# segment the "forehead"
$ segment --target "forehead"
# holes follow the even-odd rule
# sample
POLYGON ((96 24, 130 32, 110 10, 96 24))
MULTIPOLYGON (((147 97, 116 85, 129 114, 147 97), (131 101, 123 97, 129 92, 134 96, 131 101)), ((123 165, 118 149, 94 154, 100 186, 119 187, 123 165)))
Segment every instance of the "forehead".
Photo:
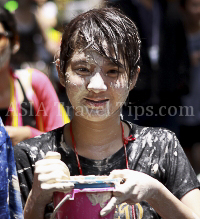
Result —
POLYGON ((83 61, 87 63, 103 62, 102 63, 102 65, 104 61, 107 60, 107 59, 95 51, 90 49, 87 49, 87 50, 80 52, 76 51, 73 55, 71 61, 74 62, 79 61, 83 61))
MULTIPOLYGON (((87 49, 81 52, 77 51, 76 50, 72 57, 70 61, 73 63, 75 62, 80 63, 92 64, 103 65, 116 65, 116 64, 112 62, 109 58, 102 55, 96 51, 92 49, 87 49)), ((123 65, 123 61, 119 58, 118 62, 121 63, 121 68, 123 65)))

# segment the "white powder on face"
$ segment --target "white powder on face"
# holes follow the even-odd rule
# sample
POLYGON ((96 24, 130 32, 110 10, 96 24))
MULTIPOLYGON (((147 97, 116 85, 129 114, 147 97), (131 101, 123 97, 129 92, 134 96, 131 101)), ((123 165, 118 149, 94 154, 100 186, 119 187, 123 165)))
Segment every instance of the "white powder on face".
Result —
POLYGON ((105 85, 103 80, 100 74, 100 73, 97 72, 90 80, 90 82, 87 88, 89 89, 93 89, 97 88, 95 89, 100 89, 104 91, 108 90, 107 89, 107 86, 105 85))
POLYGON ((97 193, 88 193, 86 194, 88 198, 92 204, 94 206, 98 204, 100 204, 100 207, 103 208, 111 198, 111 192, 101 192, 97 193))
POLYGON ((98 65, 96 66, 103 66, 104 62, 105 62, 103 57, 96 52, 91 50, 91 51, 86 52, 87 56, 86 54, 86 61, 87 61, 89 65, 94 64, 94 63, 98 65))
POLYGON ((118 79, 114 85, 115 88, 120 88, 120 83, 118 79))
POLYGON ((125 88, 126 86, 127 91, 129 89, 128 82, 128 76, 126 75, 119 75, 119 77, 113 84, 111 81, 110 86, 112 88, 119 88, 117 89, 121 88, 125 88))
POLYGON ((65 74, 66 79, 66 83, 71 84, 75 86, 82 85, 84 85, 84 79, 76 76, 75 80, 77 81, 78 78, 78 83, 75 83, 70 80, 70 74, 71 73, 67 72, 65 74), (80 80, 81 78, 81 82, 80 80))

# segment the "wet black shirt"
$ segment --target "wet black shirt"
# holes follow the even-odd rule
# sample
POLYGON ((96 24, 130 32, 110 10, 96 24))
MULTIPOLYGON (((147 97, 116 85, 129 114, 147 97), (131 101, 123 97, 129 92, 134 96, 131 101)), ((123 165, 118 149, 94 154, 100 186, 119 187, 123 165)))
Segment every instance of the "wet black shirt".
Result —
MULTIPOLYGON (((143 172, 157 179, 163 184, 179 199, 191 190, 200 186, 195 174, 174 133, 166 129, 160 128, 142 127, 128 123, 130 126, 130 132, 137 140, 128 143, 127 147, 127 151, 129 166, 130 169, 143 172)), ((48 151, 58 151, 61 155, 61 159, 68 166, 71 175, 79 175, 79 172, 76 159, 74 152, 63 140, 63 127, 57 129, 31 139, 19 143, 18 145, 14 147, 21 192, 22 194, 23 205, 24 205, 32 186, 33 175, 35 162, 43 158, 48 151)), ((80 156, 79 157, 83 172, 84 175, 109 175, 110 172, 115 169, 126 169, 124 150, 123 145, 121 149, 111 156, 102 160, 93 160, 80 156)), ((133 207, 124 203, 116 207, 115 219, 120 219, 133 218, 133 208, 136 214, 136 218, 151 218, 155 219, 160 217, 155 211, 147 202, 144 201, 137 204, 133 207)))

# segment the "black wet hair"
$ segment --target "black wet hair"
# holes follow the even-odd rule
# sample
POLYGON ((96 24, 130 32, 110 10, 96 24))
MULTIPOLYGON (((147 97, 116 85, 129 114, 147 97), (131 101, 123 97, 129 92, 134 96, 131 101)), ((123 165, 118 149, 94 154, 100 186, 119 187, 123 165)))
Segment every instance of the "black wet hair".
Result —
POLYGON ((119 67, 123 64, 124 68, 129 74, 129 82, 134 77, 140 62, 140 49, 141 43, 138 31, 136 26, 132 20, 130 19, 118 9, 111 7, 103 8, 90 10, 80 15, 73 19, 70 23, 66 25, 62 38, 60 52, 60 70, 62 74, 65 74, 66 69, 75 50, 83 51, 88 48, 91 48, 95 50, 103 56, 107 58, 113 62, 119 67), (120 58, 122 59, 123 63, 119 63, 120 58), (105 41, 107 46, 105 49, 105 41))
POLYGON ((3 7, 0 6, 0 21, 2 24, 5 30, 6 31, 10 34, 8 36, 9 38, 11 43, 11 47, 13 47, 15 43, 17 38, 18 38, 18 32, 17 34, 16 24, 13 14, 11 14, 8 10, 3 7))

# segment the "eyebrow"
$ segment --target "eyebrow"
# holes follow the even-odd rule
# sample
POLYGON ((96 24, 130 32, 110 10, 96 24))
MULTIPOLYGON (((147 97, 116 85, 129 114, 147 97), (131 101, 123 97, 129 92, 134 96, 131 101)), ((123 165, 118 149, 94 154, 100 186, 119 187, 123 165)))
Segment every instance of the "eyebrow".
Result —
POLYGON ((87 64, 89 63, 85 60, 73 60, 72 63, 75 64, 87 64))
MULTIPOLYGON (((124 65, 118 61, 118 65, 113 62, 108 60, 109 61, 105 61, 104 64, 111 67, 116 67, 123 68, 124 70, 124 65)), ((80 59, 78 60, 74 60, 71 62, 75 65, 82 64, 88 64, 89 62, 84 59, 80 59)), ((95 61, 94 62, 95 64, 95 61)))
POLYGON ((115 67, 124 68, 123 63, 122 65, 119 61, 118 64, 118 65, 112 62, 106 62, 106 65, 110 66, 113 67, 111 66, 115 67))

